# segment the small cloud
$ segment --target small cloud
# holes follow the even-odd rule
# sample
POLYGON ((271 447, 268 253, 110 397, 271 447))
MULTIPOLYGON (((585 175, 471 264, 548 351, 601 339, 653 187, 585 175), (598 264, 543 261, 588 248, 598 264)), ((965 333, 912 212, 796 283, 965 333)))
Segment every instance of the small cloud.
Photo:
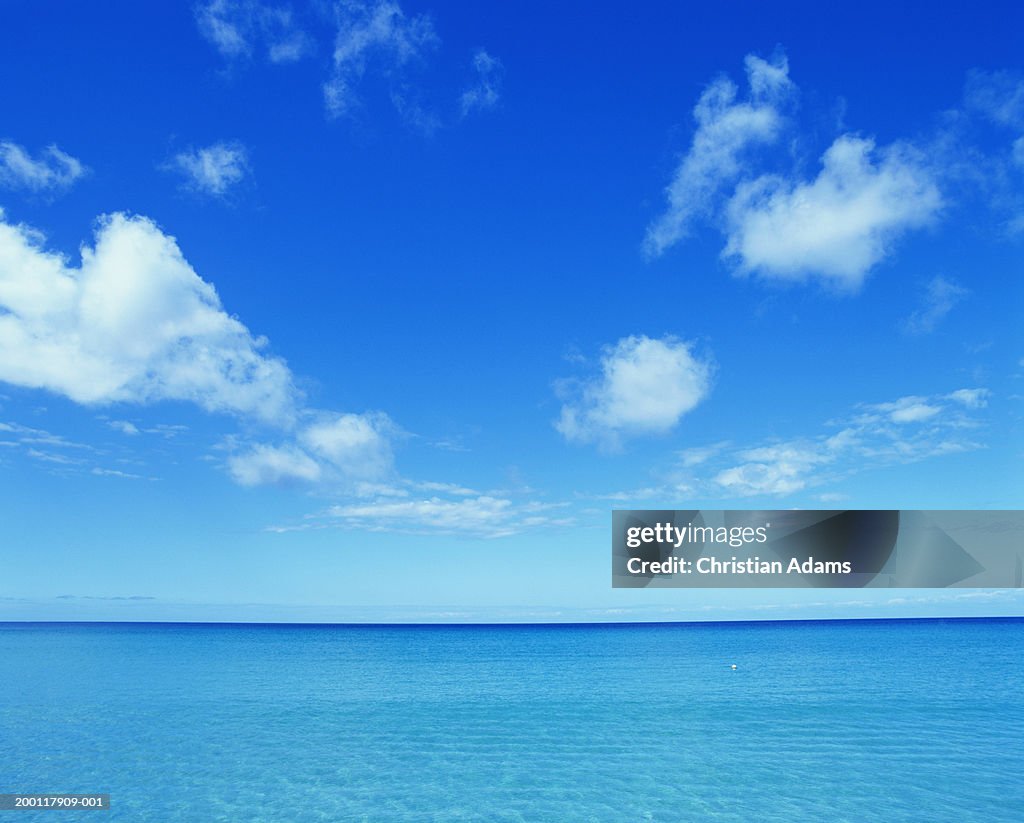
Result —
POLYGON ((822 170, 812 182, 795 182, 769 175, 739 185, 727 208, 728 240, 724 255, 737 261, 740 273, 753 272, 768 278, 802 281, 815 276, 844 290, 858 289, 868 272, 890 252, 895 241, 908 230, 930 224, 942 206, 941 194, 921 158, 909 146, 894 145, 877 151, 873 140, 847 135, 838 138, 822 157, 822 170))
POLYGON ((140 475, 121 471, 97 467, 95 467, 91 470, 91 474, 97 476, 112 477, 124 479, 143 479, 140 475))
POLYGON ((243 454, 231 456, 228 460, 228 471, 236 482, 244 486, 269 485, 288 485, 296 482, 315 483, 321 479, 321 466, 307 454, 294 446, 277 447, 263 444, 258 444, 243 454))
POLYGON ((126 435, 135 436, 139 434, 140 430, 131 422, 122 420, 113 420, 106 423, 109 427, 126 435))
POLYGON ((184 187, 189 190, 201 194, 222 198, 228 191, 246 178, 250 173, 248 154, 244 146, 235 142, 220 142, 204 148, 179 153, 172 160, 170 168, 180 173, 185 178, 184 187))
POLYGON ((969 292, 954 282, 940 276, 933 279, 927 285, 922 307, 914 312, 902 322, 902 328, 906 333, 918 335, 932 332, 938 324, 969 292))
POLYGON ((501 62, 483 49, 479 49, 475 54, 473 60, 473 66, 476 76, 474 84, 462 94, 460 100, 461 111, 463 118, 475 110, 486 110, 494 107, 499 100, 503 69, 501 62))
POLYGON ((712 363, 693 354, 693 345, 670 337, 652 339, 642 335, 620 339, 615 345, 606 348, 601 362, 602 374, 582 385, 575 398, 563 405, 556 428, 567 440, 575 442, 597 442, 608 448, 617 448, 624 437, 666 433, 674 427, 683 415, 697 406, 710 392, 712 363))
POLYGON ((237 483, 247 486, 264 485, 316 484, 324 482, 351 484, 382 478, 390 474, 393 466, 392 439, 401 432, 386 414, 375 412, 366 414, 317 414, 315 422, 308 424, 297 433, 295 441, 280 445, 256 444, 228 457, 227 464, 228 472, 237 483))
POLYGON ((400 431, 386 414, 377 412, 366 414, 352 414, 330 415, 307 427, 299 435, 299 440, 308 451, 349 477, 366 478, 382 477, 391 471, 393 460, 391 438, 400 431))
POLYGON ((976 388, 972 389, 961 389, 951 393, 946 397, 961 404, 970 409, 979 409, 987 406, 988 398, 991 393, 988 389, 982 388, 976 388))
POLYGON ((88 173, 88 169, 78 160, 60 149, 55 145, 50 146, 34 158, 21 145, 8 141, 0 141, 0 185, 9 188, 26 190, 36 193, 50 192, 57 193, 67 190, 78 180, 88 173))

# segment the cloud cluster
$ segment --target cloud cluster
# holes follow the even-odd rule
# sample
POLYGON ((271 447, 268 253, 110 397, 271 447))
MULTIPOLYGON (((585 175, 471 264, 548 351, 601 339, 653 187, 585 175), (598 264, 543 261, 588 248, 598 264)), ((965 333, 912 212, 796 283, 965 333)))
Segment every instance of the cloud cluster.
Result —
POLYGON ((483 49, 478 49, 474 55, 473 66, 476 76, 474 84, 463 93, 460 99, 461 112, 464 117, 475 110, 484 110, 494 107, 500 98, 500 88, 503 68, 501 62, 483 49))
POLYGON ((915 462, 931 457, 975 449, 981 446, 967 435, 977 424, 971 414, 985 407, 990 392, 984 388, 959 389, 946 395, 922 396, 910 395, 888 402, 863 405, 834 433, 737 449, 721 454, 716 461, 720 466, 712 475, 710 485, 721 493, 736 497, 783 496, 878 465, 915 462))
POLYGON ((200 33, 227 59, 249 57, 261 46, 272 63, 285 63, 299 60, 312 50, 312 42, 308 34, 298 25, 290 8, 274 6, 254 0, 212 0, 196 7, 196 20, 200 33))
POLYGON ((573 398, 563 405, 556 429, 568 440, 581 443, 594 442, 609 448, 617 448, 623 439, 632 436, 667 433, 676 425, 682 416, 698 405, 710 391, 712 368, 710 361, 695 355, 691 344, 669 337, 654 339, 643 336, 630 336, 605 349, 601 362, 601 374, 577 387, 573 398))
POLYGON ((256 444, 230 456, 227 463, 229 472, 236 482, 246 486, 265 485, 313 484, 329 481, 338 484, 384 479, 391 474, 393 466, 392 440, 399 430, 388 416, 380 412, 364 414, 336 414, 322 413, 314 416, 314 422, 302 424, 293 441, 280 445, 256 444))
MULTIPOLYGON (((93 247, 83 247, 79 266, 44 248, 44 237, 30 228, 5 221, 0 211, 0 382, 55 392, 83 405, 142 404, 166 400, 187 401, 211 412, 225 412, 277 428, 285 438, 277 444, 250 442, 235 446, 225 463, 230 476, 242 485, 344 483, 389 478, 393 467, 392 440, 401 433, 386 415, 315 411, 305 406, 285 361, 266 352, 267 343, 225 312, 213 286, 198 276, 183 256, 175 240, 148 219, 117 213, 99 220, 93 247)), ((64 440, 41 439, 45 433, 6 425, 0 431, 16 432, 28 446, 68 446, 64 440)), ((141 429, 127 420, 109 420, 108 426, 126 435, 138 435, 141 429)), ((28 456, 69 465, 74 459, 60 453, 36 451, 28 456)), ((172 429, 145 429, 167 436, 172 429)))
POLYGON ((222 197, 232 188, 244 180, 250 172, 247 149, 238 142, 219 142, 209 146, 176 154, 169 167, 184 176, 184 187, 189 190, 201 194, 217 197, 222 197))
POLYGON ((708 221, 722 230, 727 242, 722 255, 733 262, 739 272, 786 280, 821 279, 835 288, 856 290, 872 268, 891 252, 897 240, 908 231, 929 224, 939 212, 943 201, 934 175, 920 154, 904 143, 878 147, 873 140, 852 134, 840 135, 822 155, 819 175, 809 180, 794 172, 787 174, 758 173, 753 147, 777 145, 788 125, 787 106, 796 94, 784 56, 769 62, 751 55, 746 58, 748 97, 739 100, 737 87, 725 77, 710 83, 693 111, 697 126, 689 149, 682 159, 667 190, 667 210, 648 227, 643 249, 650 256, 658 256, 687 236, 697 219, 708 221))
POLYGON ((35 193, 58 193, 64 191, 88 173, 88 169, 77 159, 61 150, 55 145, 50 146, 34 158, 21 145, 8 141, 0 141, 0 186, 9 188, 26 190, 35 193))
POLYGON ((80 265, 74 266, 61 255, 45 250, 43 235, 29 228, 7 222, 0 211, 0 380, 16 385, 48 390, 86 405, 184 400, 210 411, 232 412, 268 421, 285 422, 296 414, 296 391, 285 361, 266 353, 266 340, 253 336, 241 322, 224 312, 214 287, 198 276, 183 256, 175 240, 146 218, 116 213, 99 220, 93 247, 82 247, 80 265))
POLYGON ((419 58, 439 42, 430 18, 424 15, 407 17, 398 4, 387 0, 377 0, 371 3, 348 0, 334 5, 337 27, 332 58, 333 68, 331 76, 323 87, 324 99, 328 114, 334 118, 347 114, 357 100, 355 88, 372 61, 379 61, 385 73, 397 72, 412 61, 419 58))
MULTIPOLYGON (((410 68, 422 63, 441 43, 431 19, 427 14, 407 14, 396 0, 334 0, 310 2, 302 14, 303 24, 291 6, 279 6, 257 0, 208 0, 196 8, 196 21, 200 32, 229 62, 249 58, 261 50, 271 63, 294 62, 323 49, 331 54, 330 71, 321 88, 327 117, 335 119, 353 115, 361 105, 360 87, 369 81, 381 84, 398 114, 409 125, 429 134, 442 126, 443 117, 424 101, 424 88, 412 81, 410 68)), ((499 60, 482 48, 473 53, 473 80, 456 99, 462 118, 471 112, 493 108, 499 99, 503 67, 499 60)))

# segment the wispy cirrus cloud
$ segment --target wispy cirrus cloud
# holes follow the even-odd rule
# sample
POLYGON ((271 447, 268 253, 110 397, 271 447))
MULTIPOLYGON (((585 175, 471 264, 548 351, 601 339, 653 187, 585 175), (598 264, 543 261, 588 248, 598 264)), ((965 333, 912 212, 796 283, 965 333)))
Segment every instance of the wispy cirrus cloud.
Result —
POLYGON ((439 44, 431 18, 425 15, 406 16, 398 4, 389 0, 376 0, 369 2, 347 0, 334 5, 334 14, 337 27, 332 57, 333 67, 331 76, 323 86, 324 100, 329 117, 340 117, 350 112, 358 100, 357 87, 370 66, 376 64, 384 75, 396 76, 411 63, 420 59, 439 44))
POLYGON ((957 304, 968 295, 969 291, 949 278, 938 276, 929 281, 926 286, 921 307, 910 314, 900 325, 907 334, 920 335, 932 332, 957 304))
POLYGON ((200 33, 227 59, 250 57, 259 49, 263 50, 268 60, 273 63, 286 63, 301 59, 314 49, 313 40, 297 21, 293 9, 288 5, 277 6, 255 0, 212 0, 196 7, 195 14, 200 33))
POLYGON ((325 113, 329 119, 354 118, 374 95, 389 100, 401 119, 409 126, 428 135, 468 113, 493 108, 500 99, 503 64, 483 47, 473 52, 473 81, 457 98, 458 112, 448 112, 450 105, 436 104, 441 92, 431 90, 423 75, 441 42, 429 13, 407 13, 397 0, 331 0, 293 5, 268 3, 261 0, 209 0, 196 7, 195 17, 200 33, 232 65, 262 53, 271 63, 295 62, 318 52, 330 53, 330 69, 321 89, 325 113))
MULTIPOLYGON (((704 498, 711 499, 782 498, 828 486, 863 471, 893 465, 906 464, 985 447, 978 434, 984 422, 981 414, 991 394, 986 388, 964 388, 942 395, 907 395, 892 401, 860 404, 843 417, 823 425, 819 433, 749 444, 724 442, 678 451, 674 463, 665 469, 663 482, 642 489, 619 491, 609 497, 618 500, 664 502, 668 500, 704 498)), ((836 500, 836 493, 824 491, 816 496, 821 501, 836 500)))
POLYGON ((748 88, 747 97, 739 98, 739 88, 727 77, 718 77, 704 90, 693 111, 696 127, 690 147, 681 160, 666 191, 667 209, 648 228, 644 243, 645 254, 652 257, 660 255, 687 236, 696 220, 710 217, 718 205, 718 198, 726 187, 742 174, 744 154, 757 145, 774 143, 779 137, 785 122, 784 108, 796 90, 788 75, 789 67, 785 56, 780 53, 769 62, 751 54, 745 60, 748 88))
POLYGON ((346 499, 291 525, 270 526, 267 530, 280 533, 324 529, 351 529, 360 531, 495 539, 541 529, 559 529, 576 522, 566 503, 525 498, 521 493, 511 493, 505 490, 479 491, 447 483, 425 483, 396 478, 392 483, 363 483, 346 499))
POLYGON ((237 142, 218 142, 209 146, 185 151, 178 153, 166 167, 182 176, 184 189, 195 193, 214 197, 222 197, 248 177, 251 173, 248 152, 242 144, 237 142))
POLYGON ((492 109, 499 102, 503 68, 500 60, 490 54, 484 49, 479 49, 474 53, 473 68, 476 76, 473 84, 463 92, 460 98, 461 111, 463 118, 474 111, 492 109))
POLYGON ((618 448, 624 439, 636 436, 667 433, 678 423, 682 416, 697 406, 709 394, 713 369, 711 361, 696 354, 694 345, 671 337, 653 339, 642 335, 626 337, 605 348, 601 360, 601 374, 579 383, 564 381, 560 384, 561 393, 567 396, 555 428, 569 441, 584 443, 595 442, 607 448, 618 448))
POLYGON ((971 413, 985 407, 988 389, 960 389, 946 395, 921 396, 911 395, 892 401, 861 406, 833 433, 767 444, 735 451, 727 459, 733 464, 720 469, 711 478, 712 484, 731 496, 783 496, 873 467, 882 465, 910 463, 938 456, 981 448, 982 444, 971 434, 979 423, 971 413))
POLYGON ((1002 210, 1010 215, 1005 225, 1012 236, 1024 232, 1024 74, 1016 71, 990 71, 974 70, 969 73, 965 87, 964 98, 966 109, 992 124, 1004 135, 1009 132, 1011 141, 1002 154, 986 159, 998 178, 996 198, 1002 210))
POLYGON ((24 190, 35 193, 60 193, 65 191, 81 178, 87 175, 89 170, 81 161, 53 145, 40 152, 34 157, 23 147, 11 141, 0 141, 0 186, 7 188, 24 190))

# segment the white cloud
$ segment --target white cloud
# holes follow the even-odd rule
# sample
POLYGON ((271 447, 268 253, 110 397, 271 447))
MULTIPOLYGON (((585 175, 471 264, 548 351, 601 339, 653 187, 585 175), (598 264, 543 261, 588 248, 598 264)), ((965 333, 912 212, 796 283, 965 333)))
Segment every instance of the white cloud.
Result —
POLYGON ((128 436, 137 436, 140 432, 139 428, 129 421, 119 420, 108 421, 108 426, 128 436))
POLYGON ((947 397, 971 409, 977 409, 984 408, 987 404, 988 398, 991 393, 988 389, 981 388, 973 389, 961 389, 950 393, 947 397))
POLYGON ((893 403, 874 406, 878 409, 887 413, 891 421, 898 424, 921 422, 937 415, 941 410, 938 406, 929 404, 925 398, 915 397, 905 397, 893 403))
POLYGON ((569 440, 579 442, 596 442, 611 448, 617 447, 623 437, 665 433, 674 427, 682 416, 703 400, 710 390, 712 368, 710 362, 693 355, 692 345, 673 338, 653 339, 643 336, 630 336, 605 349, 601 364, 603 375, 583 385, 576 399, 563 405, 556 429, 569 440))
POLYGON ((903 329, 910 334, 923 334, 931 332, 938 324, 955 306, 962 299, 970 292, 951 280, 940 276, 934 278, 928 283, 924 300, 924 305, 903 321, 903 329))
POLYGON ((357 464, 362 467, 355 473, 363 475, 381 475, 391 467, 392 458, 388 434, 395 429, 394 425, 386 415, 379 413, 370 415, 344 414, 324 419, 304 429, 299 438, 310 450, 336 465, 343 466, 357 464))
POLYGON ((721 456, 725 466, 711 474, 711 486, 732 496, 783 496, 870 468, 897 463, 910 463, 937 456, 981 448, 980 444, 966 437, 965 432, 976 426, 976 421, 965 413, 983 408, 989 393, 987 389, 961 389, 945 395, 902 397, 890 402, 863 405, 833 433, 739 449, 721 456))
POLYGON ((305 412, 314 421, 299 428, 293 441, 279 446, 264 444, 249 445, 229 457, 227 462, 229 473, 244 486, 300 483, 312 484, 331 483, 341 486, 351 486, 354 482, 357 489, 368 487, 366 481, 378 480, 391 475, 393 466, 392 438, 398 434, 398 428, 384 413, 346 414, 305 412))
POLYGON ((234 480, 243 486, 270 485, 284 485, 295 482, 314 483, 320 480, 322 473, 320 465, 307 454, 294 446, 276 447, 262 444, 258 444, 245 453, 231 456, 228 460, 228 470, 234 480))
MULTIPOLYGON (((738 446, 726 442, 675 453, 677 462, 666 470, 659 486, 615 494, 618 499, 660 500, 706 498, 787 497, 809 489, 839 482, 859 472, 985 448, 974 436, 984 422, 978 414, 986 405, 990 392, 983 388, 964 388, 946 394, 926 396, 909 395, 889 402, 859 405, 844 418, 827 423, 819 434, 738 446)), ((834 492, 825 490, 814 495, 822 503, 837 499, 834 492)))
POLYGON ((741 184, 727 207, 728 241, 724 254, 737 260, 741 272, 756 272, 768 277, 800 281, 815 275, 840 288, 858 289, 868 271, 890 252, 893 242, 907 230, 930 224, 943 203, 940 192, 923 162, 909 147, 896 145, 877 151, 872 140, 846 135, 837 139, 822 157, 822 169, 815 181, 794 183, 772 175, 741 184))
POLYGON ((20 145, 7 141, 0 141, 0 186, 37 192, 57 192, 65 190, 88 172, 87 168, 77 159, 59 149, 56 145, 51 145, 35 159, 20 145))
POLYGON ((502 69, 501 61, 492 56, 485 49, 479 49, 475 54, 473 60, 473 67, 476 74, 475 83, 461 95, 460 102, 462 115, 465 116, 475 110, 484 110, 494 107, 499 100, 502 69))
POLYGON ((266 340, 253 336, 243 324, 224 312, 214 287, 195 272, 183 256, 176 242, 148 219, 118 213, 100 219, 93 246, 81 249, 81 264, 75 267, 64 256, 45 250, 43 235, 27 227, 8 223, 0 214, 0 380, 20 386, 48 390, 85 405, 184 399, 210 411, 231 412, 277 422, 288 420, 295 412, 296 390, 284 360, 265 354, 266 340))
MULTIPOLYGON (((358 0, 347 0, 336 4, 334 8, 337 25, 333 54, 333 73, 323 87, 325 105, 330 116, 339 117, 348 114, 357 100, 355 88, 365 73, 371 60, 378 62, 385 74, 393 74, 435 45, 438 39, 430 19, 424 15, 407 17, 397 3, 384 0, 365 2, 358 0)), ((407 102, 406 95, 400 95, 401 99, 407 102)))
POLYGON ((827 444, 791 442, 737 452, 736 456, 742 463, 719 472, 714 478, 714 482, 732 494, 739 496, 770 495, 785 495, 803 489, 807 483, 807 476, 814 468, 831 461, 831 450, 827 444))
POLYGON ((784 120, 780 107, 795 89, 788 77, 788 62, 781 53, 770 62, 752 55, 746 56, 745 65, 750 90, 747 100, 737 100, 738 89, 732 81, 724 77, 715 80, 703 92, 693 112, 697 127, 689 150, 680 163, 667 190, 668 209, 648 227, 643 249, 649 256, 657 256, 688 235, 694 219, 709 216, 723 187, 741 175, 743 154, 753 146, 771 143, 778 139, 784 120))
POLYGON ((263 46, 270 61, 276 63, 292 62, 302 58, 312 50, 311 38, 296 24, 291 8, 273 6, 253 0, 212 0, 196 7, 196 19, 200 32, 225 58, 232 59, 251 56, 258 44, 263 46))
POLYGON ((185 187, 192 191, 213 196, 224 196, 228 190, 242 181, 249 173, 248 153, 242 144, 231 142, 219 142, 210 146, 177 154, 170 166, 185 177, 185 187))
POLYGON ((790 141, 788 154, 779 143, 789 125, 788 102, 796 96, 784 55, 769 62, 750 55, 746 59, 749 96, 739 100, 737 87, 727 78, 718 78, 705 89, 693 113, 698 124, 692 142, 667 189, 668 209, 648 226, 643 251, 655 257, 688 236, 696 222, 704 221, 722 230, 727 242, 722 256, 734 263, 739 273, 755 273, 767 278, 795 281, 821 278, 832 286, 848 291, 857 289, 869 271, 893 251, 896 241, 909 230, 930 224, 944 205, 933 170, 923 154, 904 142, 879 147, 870 139, 847 133, 836 138, 821 157, 822 169, 815 179, 805 179, 799 173, 763 174, 766 160, 799 168, 800 158, 792 156, 800 141, 790 141), (774 145, 771 157, 760 157, 766 150, 774 145))

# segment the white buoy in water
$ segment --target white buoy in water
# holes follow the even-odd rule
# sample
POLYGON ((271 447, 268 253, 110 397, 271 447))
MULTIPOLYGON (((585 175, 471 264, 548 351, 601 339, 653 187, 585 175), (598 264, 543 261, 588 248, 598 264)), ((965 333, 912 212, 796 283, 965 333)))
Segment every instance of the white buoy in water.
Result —
POLYGON ((731 669, 733 670, 737 670, 737 665, 735 664, 731 664, 731 669))

